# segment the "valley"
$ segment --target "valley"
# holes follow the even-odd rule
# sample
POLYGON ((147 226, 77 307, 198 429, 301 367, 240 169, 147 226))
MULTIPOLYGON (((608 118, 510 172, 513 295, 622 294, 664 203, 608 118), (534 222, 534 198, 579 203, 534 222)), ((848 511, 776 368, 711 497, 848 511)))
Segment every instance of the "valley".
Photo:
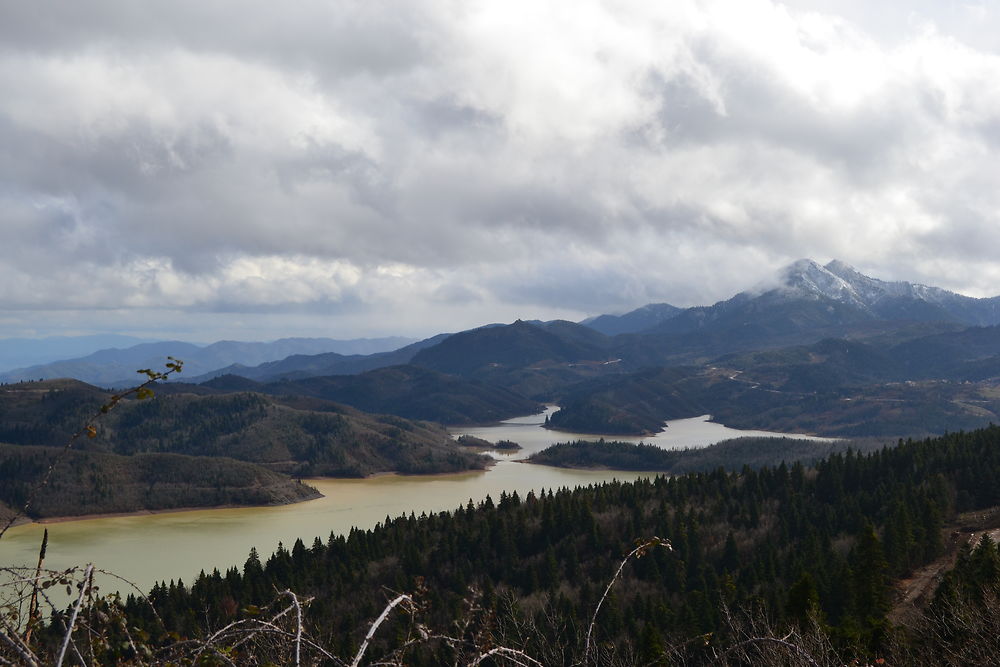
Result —
POLYGON ((408 2, 30 2, 0 3, 0 667, 956 667, 1000 665, 1000 84, 1000 1, 864 3, 811 0, 408 2))
MULTIPOLYGON (((264 571, 272 585, 317 586, 303 574, 320 557, 385 539, 430 540, 451 560, 457 553, 433 527, 480 520, 503 507, 531 543, 514 547, 499 523, 469 544, 493 544, 485 582, 494 610, 503 596, 571 610, 594 602, 592 587, 625 537, 655 530, 681 552, 629 577, 618 614, 662 619, 643 628, 609 624, 619 638, 719 631, 720 616, 707 596, 729 595, 743 605, 760 596, 786 620, 807 617, 794 603, 796 587, 811 585, 837 645, 878 647, 892 582, 942 556, 935 535, 955 513, 1000 503, 982 475, 992 475, 996 429, 984 428, 1000 420, 1000 313, 995 299, 970 299, 935 288, 871 279, 836 261, 824 266, 803 259, 780 272, 777 285, 752 289, 710 306, 683 309, 657 303, 620 316, 486 325, 369 353, 301 352, 252 364, 282 348, 222 343, 212 363, 203 351, 195 376, 158 384, 151 399, 118 401, 69 452, 59 449, 87 416, 113 399, 113 392, 75 378, 15 380, 0 386, 0 513, 9 516, 30 501, 26 523, 11 528, 0 542, 0 560, 30 565, 43 529, 50 528, 48 567, 71 568, 83 558, 176 605, 189 597, 227 622, 233 618, 206 589, 255 605, 265 603, 255 578, 264 571), (884 579, 873 583, 861 575, 861 548, 885 558, 884 579), (641 581, 663 586, 672 610, 650 613, 641 581), (581 567, 591 572, 584 587, 544 582, 576 581, 581 567), (849 598, 836 590, 838 578, 854 581, 849 598), (53 481, 34 495, 37 482, 51 466, 53 481), (55 525, 38 521, 84 517, 55 525)), ((408 589, 410 576, 427 569, 422 555, 401 544, 397 554, 379 550, 369 584, 408 589)), ((107 379, 160 344, 53 363, 44 373, 108 363, 107 379)), ((465 585, 478 578, 460 558, 436 584, 438 604, 458 605, 465 585)), ((343 608, 337 631, 346 638, 369 611, 343 608)), ((197 632, 185 611, 174 620, 182 635, 197 632)), ((103 590, 129 590, 119 579, 102 575, 103 590)), ((331 623, 325 601, 311 615, 313 622, 331 623)), ((922 600, 935 600, 933 587, 923 586, 922 600)))
MULTIPOLYGON (((414 512, 418 514, 451 511, 472 499, 475 503, 515 492, 522 494, 650 477, 648 472, 631 472, 624 469, 590 470, 527 464, 521 461, 564 439, 566 435, 543 428, 542 415, 531 415, 490 426, 452 429, 454 436, 469 433, 493 442, 506 439, 519 442, 524 449, 513 452, 492 450, 488 453, 498 460, 486 470, 422 475, 380 474, 358 479, 306 478, 303 484, 323 494, 319 499, 304 495, 294 504, 247 502, 259 507, 192 510, 176 513, 89 518, 53 526, 43 522, 14 527, 0 542, 0 562, 28 562, 37 552, 41 531, 47 526, 50 530, 49 564, 53 567, 69 567, 82 559, 139 584, 144 591, 160 580, 179 579, 190 581, 200 570, 224 569, 243 560, 252 546, 266 552, 299 539, 350 534, 353 529, 369 530, 387 518, 414 512)), ((699 418, 669 423, 655 442, 659 451, 698 451, 728 437, 772 435, 767 433, 741 432, 699 418)), ((128 502, 128 489, 111 489, 107 495, 120 503, 128 502)), ((122 586, 110 578, 103 583, 105 590, 122 586)), ((824 452, 836 451, 825 442, 819 441, 824 452)), ((67 484, 80 466, 68 465, 71 472, 67 484)), ((85 497, 76 500, 87 507, 85 497)))
MULTIPOLYGON (((707 414, 719 425, 763 435, 796 433, 833 438, 882 438, 884 442, 977 428, 1000 419, 1000 314, 996 299, 971 299, 933 287, 879 281, 834 260, 825 267, 804 259, 781 270, 775 284, 748 290, 708 307, 680 308, 655 303, 623 316, 603 315, 580 323, 520 321, 436 336, 385 351, 377 349, 405 339, 338 341, 330 339, 284 339, 269 345, 227 342, 182 350, 198 355, 200 376, 161 384, 155 401, 127 401, 101 421, 94 439, 80 444, 74 457, 95 471, 74 493, 79 500, 38 505, 34 517, 109 511, 98 499, 121 465, 108 456, 175 455, 182 465, 195 465, 191 457, 212 456, 220 470, 253 465, 292 479, 307 476, 362 477, 378 473, 437 474, 485 468, 491 459, 457 444, 441 424, 471 428, 535 412, 561 443, 583 438, 656 442, 667 420, 690 420, 707 414), (253 366, 245 362, 295 349, 292 355, 253 366), (310 348, 337 346, 340 352, 305 353, 310 348)), ((0 392, 0 442, 18 446, 60 446, 85 415, 111 394, 81 381, 54 379, 8 383, 0 392)), ((47 373, 108 363, 108 374, 168 348, 170 343, 144 343, 122 350, 111 349, 30 372, 47 373)), ((8 446, 0 458, 7 481, 0 502, 17 506, 38 469, 8 446)), ((117 506, 119 511, 232 502, 235 496, 220 491, 214 503, 201 491, 168 500, 151 480, 149 493, 117 506)), ((253 496, 253 505, 274 501, 266 494, 253 496)), ((529 445, 523 457, 539 452, 529 445)))

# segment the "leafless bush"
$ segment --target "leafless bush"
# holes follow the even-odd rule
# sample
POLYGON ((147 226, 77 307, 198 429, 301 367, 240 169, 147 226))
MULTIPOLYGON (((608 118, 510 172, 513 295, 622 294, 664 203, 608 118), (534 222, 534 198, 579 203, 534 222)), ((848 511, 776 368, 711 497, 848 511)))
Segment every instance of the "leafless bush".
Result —
POLYGON ((135 636, 125 615, 118 595, 100 596, 94 575, 113 577, 133 587, 137 596, 144 597, 140 589, 120 577, 90 565, 58 571, 43 568, 45 538, 37 567, 0 567, 0 664, 55 665, 70 663, 87 665, 100 663, 101 657, 113 649, 135 660, 137 664, 145 664, 143 655, 152 658, 152 652, 141 637, 135 636))
POLYGON ((781 633, 768 618, 765 610, 758 606, 736 611, 724 605, 722 609, 725 629, 728 638, 722 648, 713 650, 712 664, 728 667, 740 665, 757 665, 771 667, 837 667, 847 664, 834 647, 828 634, 819 620, 813 615, 803 628, 781 633))
POLYGON ((960 596, 940 601, 923 612, 909 627, 900 629, 890 648, 896 664, 931 665, 996 665, 1000 660, 1000 595, 995 587, 983 589, 981 600, 973 600, 960 596))

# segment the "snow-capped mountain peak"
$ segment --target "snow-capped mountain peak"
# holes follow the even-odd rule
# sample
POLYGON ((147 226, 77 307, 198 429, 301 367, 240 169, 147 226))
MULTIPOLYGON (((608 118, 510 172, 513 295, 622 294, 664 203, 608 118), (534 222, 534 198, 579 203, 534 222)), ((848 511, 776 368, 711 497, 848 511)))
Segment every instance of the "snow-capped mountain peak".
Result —
POLYGON ((829 298, 866 309, 868 305, 850 282, 827 268, 810 259, 801 259, 782 269, 781 275, 781 286, 785 289, 829 298))
POLYGON ((810 259, 801 259, 781 270, 781 288, 795 293, 826 297, 858 308, 881 319, 944 320, 953 320, 982 326, 1000 323, 1000 297, 980 299, 965 296, 941 288, 903 281, 885 281, 865 275, 840 260, 834 260, 823 266, 810 259))

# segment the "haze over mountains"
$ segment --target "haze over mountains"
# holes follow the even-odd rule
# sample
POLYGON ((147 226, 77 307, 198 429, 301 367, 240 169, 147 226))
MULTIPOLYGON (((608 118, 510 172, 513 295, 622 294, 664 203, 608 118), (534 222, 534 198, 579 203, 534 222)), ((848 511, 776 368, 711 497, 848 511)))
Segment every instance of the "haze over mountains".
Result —
POLYGON ((419 350, 434 345, 447 338, 450 334, 439 334, 430 338, 412 343, 397 349, 365 355, 359 354, 340 354, 333 352, 312 355, 304 354, 296 354, 277 361, 266 362, 253 367, 237 363, 194 377, 186 377, 185 382, 203 382, 219 376, 230 374, 263 381, 269 381, 328 375, 353 374, 393 365, 408 363, 419 350))
MULTIPOLYGON (((373 339, 338 340, 326 338, 287 338, 269 342, 221 341, 204 346, 178 341, 147 342, 123 348, 101 349, 85 356, 32 366, 21 363, 11 370, 0 374, 0 381, 9 382, 69 377, 100 386, 127 386, 134 382, 136 368, 159 367, 167 355, 184 359, 187 371, 193 374, 202 373, 236 363, 254 365, 285 358, 295 354, 339 353, 349 355, 368 355, 397 348, 413 341, 401 336, 373 339)), ((104 342, 106 337, 83 337, 79 339, 55 339, 55 346, 64 346, 73 340, 77 347, 92 347, 93 343, 104 342)), ((4 346, 6 363, 19 363, 17 357, 4 346)), ((35 341, 36 347, 54 339, 35 341)), ((27 347, 23 342, 18 342, 18 348, 27 347)), ((137 340, 122 336, 123 341, 137 340)))
POLYGON ((27 338, 10 338, 0 339, 0 371, 50 363, 55 361, 80 357, 90 354, 98 350, 110 348, 123 348, 154 341, 131 336, 102 334, 83 336, 56 336, 37 339, 27 338))

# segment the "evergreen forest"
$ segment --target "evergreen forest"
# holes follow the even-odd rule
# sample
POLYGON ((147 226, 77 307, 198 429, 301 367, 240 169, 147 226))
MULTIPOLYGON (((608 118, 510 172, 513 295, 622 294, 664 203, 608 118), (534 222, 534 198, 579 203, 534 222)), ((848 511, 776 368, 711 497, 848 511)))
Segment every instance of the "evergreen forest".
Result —
MULTIPOLYGON (((963 618, 989 625, 1000 568, 1000 555, 989 537, 960 548, 956 562, 926 614, 905 620, 895 616, 897 583, 948 552, 962 518, 1000 505, 1000 426, 907 442, 865 454, 849 451, 830 455, 809 468, 797 464, 691 474, 573 489, 547 489, 521 497, 515 493, 431 515, 388 517, 373 529, 297 542, 268 555, 251 552, 242 568, 203 573, 192 582, 172 581, 158 584, 146 598, 128 597, 120 612, 154 656, 269 615, 280 592, 294 592, 302 621, 297 631, 312 638, 311 659, 331 665, 365 650, 372 663, 426 665, 453 664, 512 664, 516 652, 542 664, 848 664, 961 664, 984 646, 963 618), (755 642, 763 649, 788 644, 771 663, 753 658, 755 642), (389 602, 405 599, 377 625, 372 625, 389 602)), ((103 661, 126 661, 136 656, 134 644, 116 640, 112 627, 103 661)), ((220 664, 250 662, 259 644, 228 645, 220 664)), ((54 638, 60 635, 58 618, 48 628, 54 638)))

